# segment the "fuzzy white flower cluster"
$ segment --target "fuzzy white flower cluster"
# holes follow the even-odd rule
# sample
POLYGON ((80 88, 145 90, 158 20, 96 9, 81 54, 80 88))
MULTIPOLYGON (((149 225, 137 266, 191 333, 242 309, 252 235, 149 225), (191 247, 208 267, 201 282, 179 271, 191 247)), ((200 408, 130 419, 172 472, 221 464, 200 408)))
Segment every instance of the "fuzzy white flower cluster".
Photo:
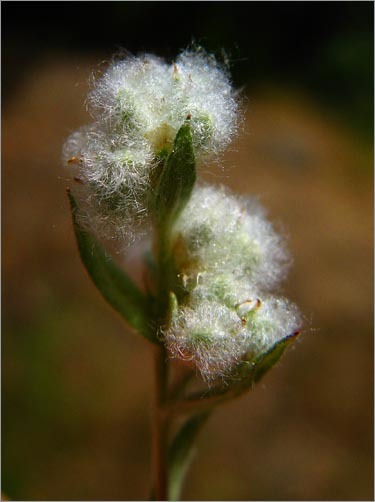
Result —
POLYGON ((270 289, 280 283, 288 263, 288 257, 282 241, 264 215, 263 211, 255 201, 237 197, 224 190, 208 186, 201 186, 196 189, 174 228, 173 237, 173 254, 181 285, 181 305, 170 327, 165 333, 166 343, 172 355, 193 361, 207 381, 227 374, 237 362, 244 358, 250 362, 270 348, 278 341, 298 329, 300 320, 297 308, 287 300, 270 295, 270 289))
MULTIPOLYGON (((159 218, 167 220, 164 245, 171 253, 166 260, 173 268, 179 282, 175 292, 179 305, 171 318, 170 325, 163 328, 165 342, 171 355, 193 361, 207 381, 228 375, 238 362, 245 360, 251 363, 280 340, 298 329, 300 321, 297 308, 285 299, 272 296, 271 292, 284 276, 289 260, 282 241, 266 218, 262 209, 255 201, 234 196, 226 190, 200 185, 191 192, 195 179, 195 162, 217 154, 228 145, 238 126, 238 104, 228 76, 213 57, 199 50, 183 52, 171 66, 159 58, 148 54, 113 62, 101 78, 96 81, 88 97, 88 105, 94 122, 71 135, 64 147, 64 158, 75 170, 74 176, 81 194, 79 205, 81 222, 101 236, 129 241, 140 235, 142 226, 150 220, 156 233, 161 229, 159 218), (176 165, 181 173, 190 169, 190 176, 176 181, 176 165), (186 127, 189 134, 181 137, 186 127), (187 184, 189 188, 185 193, 182 189, 187 184)), ((165 290, 173 289, 172 284, 163 284, 165 290)))
POLYGON ((171 150, 177 131, 189 116, 195 150, 198 160, 217 153, 226 147, 237 129, 238 107, 228 76, 213 58, 200 49, 193 51, 184 51, 171 66, 163 60, 148 54, 138 57, 129 57, 111 64, 101 79, 97 80, 88 97, 88 105, 94 119, 93 124, 78 131, 69 138, 64 147, 64 157, 76 170, 75 177, 80 180, 83 193, 81 208, 87 215, 87 223, 101 234, 112 238, 114 234, 127 240, 135 235, 134 226, 145 221, 149 213, 158 167, 171 150))

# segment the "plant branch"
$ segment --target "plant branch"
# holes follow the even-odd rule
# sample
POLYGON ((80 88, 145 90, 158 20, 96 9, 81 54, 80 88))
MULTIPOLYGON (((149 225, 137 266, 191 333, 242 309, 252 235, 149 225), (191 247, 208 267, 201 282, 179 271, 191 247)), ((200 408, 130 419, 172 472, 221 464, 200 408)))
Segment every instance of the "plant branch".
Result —
POLYGON ((162 347, 155 347, 154 363, 155 367, 154 407, 152 421, 152 436, 153 440, 152 449, 153 483, 155 500, 163 501, 167 500, 168 486, 168 428, 169 422, 168 417, 163 410, 167 395, 167 382, 168 372, 165 354, 165 349, 162 347))

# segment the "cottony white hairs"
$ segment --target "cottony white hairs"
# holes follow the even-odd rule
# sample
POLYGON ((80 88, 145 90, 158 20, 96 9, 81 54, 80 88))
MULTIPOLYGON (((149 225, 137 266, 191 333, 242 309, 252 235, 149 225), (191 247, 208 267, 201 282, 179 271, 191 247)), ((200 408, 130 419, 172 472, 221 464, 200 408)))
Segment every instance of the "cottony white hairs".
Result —
POLYGON ((275 286, 283 278, 290 260, 283 241, 266 218, 264 209, 253 198, 236 196, 223 187, 218 188, 210 185, 202 185, 195 189, 189 202, 173 229, 173 236, 176 242, 175 258, 178 262, 178 268, 183 268, 187 259, 189 270, 183 273, 189 275, 198 273, 218 275, 228 273, 237 280, 242 279, 255 286, 267 290, 275 286), (194 264, 202 268, 198 271, 194 269, 194 264))
POLYGON ((191 360, 207 382, 228 376, 238 363, 246 361, 251 365, 259 356, 299 328, 300 320, 297 308, 286 300, 273 296, 274 289, 284 277, 290 261, 283 240, 276 232, 258 203, 253 199, 235 196, 226 189, 203 185, 195 186, 195 163, 218 155, 230 142, 238 127, 239 106, 226 71, 209 55, 201 49, 183 52, 172 65, 152 55, 132 56, 112 63, 102 77, 95 81, 88 98, 88 106, 95 122, 71 135, 64 148, 64 158, 73 167, 78 191, 81 222, 99 235, 130 242, 141 235, 143 230, 153 230, 155 260, 154 289, 164 298, 160 301, 149 294, 159 309, 169 293, 176 301, 175 310, 167 323, 168 312, 157 313, 157 341, 165 344, 171 356, 191 360))
POLYGON ((167 345, 173 355, 194 361, 204 378, 208 381, 228 374, 235 364, 244 358, 250 362, 270 348, 278 341, 297 330, 300 320, 297 308, 286 300, 270 296, 268 291, 282 279, 289 261, 284 244, 264 215, 264 211, 255 201, 234 196, 223 188, 219 189, 209 186, 196 187, 188 204, 182 213, 173 230, 173 254, 182 292, 182 305, 165 335, 167 345))
POLYGON ((237 129, 238 123, 238 104, 227 73, 213 58, 201 49, 183 52, 171 66, 160 58, 146 54, 138 57, 128 56, 125 60, 113 62, 102 77, 95 81, 88 98, 89 109, 94 119, 93 124, 72 134, 64 148, 64 159, 75 167, 74 177, 81 182, 84 220, 97 234, 132 241, 139 231, 139 224, 147 221, 150 211, 150 202, 154 188, 153 183, 158 166, 171 150, 177 131, 189 116, 196 157, 201 160, 218 154, 228 145, 237 129))

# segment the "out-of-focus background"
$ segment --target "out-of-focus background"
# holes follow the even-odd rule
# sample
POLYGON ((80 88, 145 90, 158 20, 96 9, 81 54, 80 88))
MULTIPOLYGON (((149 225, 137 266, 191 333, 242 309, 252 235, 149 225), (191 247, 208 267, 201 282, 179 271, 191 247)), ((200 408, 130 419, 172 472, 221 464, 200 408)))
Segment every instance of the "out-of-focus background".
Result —
POLYGON ((60 163, 61 144, 69 133, 89 121, 84 104, 89 74, 121 47, 133 52, 146 51, 172 58, 193 40, 220 56, 225 48, 235 84, 246 97, 245 129, 224 159, 225 170, 204 168, 204 176, 212 182, 223 183, 244 194, 255 194, 269 211, 269 217, 287 233, 295 264, 282 291, 299 305, 305 316, 305 330, 299 342, 251 393, 215 412, 199 438, 196 459, 188 476, 183 498, 192 500, 373 500, 373 6, 370 2, 7 2, 3 3, 2 160, 2 491, 13 500, 140 500, 149 498, 150 446, 149 418, 152 380, 152 362, 149 344, 126 329, 93 288, 78 259, 65 192, 67 175, 60 163))

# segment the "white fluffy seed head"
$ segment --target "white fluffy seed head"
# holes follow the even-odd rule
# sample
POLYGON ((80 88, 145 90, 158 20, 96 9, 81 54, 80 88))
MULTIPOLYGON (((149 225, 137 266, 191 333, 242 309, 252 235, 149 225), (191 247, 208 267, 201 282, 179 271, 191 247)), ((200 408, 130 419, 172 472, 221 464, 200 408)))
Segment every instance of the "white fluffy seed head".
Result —
POLYGON ((241 347, 236 336, 241 330, 241 322, 235 312, 216 302, 202 301, 192 307, 185 307, 181 308, 178 316, 165 335, 167 345, 172 356, 184 359, 194 363, 205 380, 209 381, 224 375, 228 370, 239 358, 241 354, 241 347))
POLYGON ((212 56, 207 55, 203 50, 183 52, 178 58, 174 67, 174 78, 173 121, 177 124, 182 123, 187 114, 191 116, 191 120, 193 136, 197 150, 205 154, 217 153, 225 149, 237 130, 238 122, 238 102, 233 92, 228 75, 212 56))
POLYGON ((250 362, 268 350, 278 341, 293 333, 299 327, 300 319, 298 311, 294 305, 283 299, 272 297, 266 297, 262 299, 246 300, 235 308, 229 308, 216 301, 203 300, 180 309, 179 314, 165 334, 165 339, 170 353, 175 357, 191 361, 195 364, 204 379, 209 382, 220 377, 224 378, 228 376, 235 365, 243 360, 250 362))
POLYGON ((229 77, 223 68, 219 66, 213 57, 199 49, 195 51, 185 51, 179 56, 174 64, 168 65, 164 60, 148 54, 138 57, 128 57, 122 61, 114 62, 108 69, 102 78, 96 81, 88 100, 89 108, 96 120, 105 122, 114 131, 137 140, 146 140, 155 154, 165 150, 170 150, 177 132, 188 116, 191 120, 193 139, 198 155, 213 154, 220 152, 226 147, 237 130, 238 118, 238 102, 233 91, 229 77))
POLYGON ((136 237, 136 231, 140 230, 141 223, 146 219, 149 193, 150 174, 154 165, 152 153, 146 143, 126 142, 118 135, 109 136, 104 129, 97 124, 83 128, 72 134, 64 146, 63 155, 66 161, 72 164, 75 178, 79 183, 80 208, 84 224, 98 234, 106 238, 116 238, 130 242, 136 237))
POLYGON ((165 127, 168 123, 168 100, 170 93, 171 69, 163 60, 151 55, 146 54, 139 57, 129 56, 124 60, 115 62, 111 64, 101 79, 95 81, 94 86, 88 98, 89 108, 96 120, 105 122, 107 126, 111 131, 125 136, 136 141, 143 140, 148 140, 155 151, 164 146, 164 142, 170 146, 174 136, 172 131, 165 127))
POLYGON ((286 300, 269 296, 269 289, 277 284, 284 275, 288 259, 284 244, 264 215, 263 211, 255 201, 234 196, 224 189, 210 186, 200 186, 195 189, 192 197, 176 223, 172 235, 172 246, 176 272, 180 281, 182 303, 178 314, 165 334, 167 346, 174 356, 188 358, 194 362, 206 381, 229 375, 234 366, 242 360, 252 361, 270 348, 277 342, 298 329, 300 320, 297 308, 286 300))
POLYGON ((228 76, 215 60, 200 49, 182 52, 174 64, 167 64, 164 60, 148 54, 137 57, 127 56, 124 60, 112 62, 103 76, 93 82, 93 87, 88 97, 88 106, 95 121, 92 125, 79 130, 68 139, 64 148, 64 159, 74 166, 74 175, 85 186, 80 188, 83 195, 86 214, 84 218, 97 233, 106 236, 124 238, 128 241, 135 238, 142 222, 147 222, 153 188, 153 172, 158 163, 171 151, 176 134, 189 115, 197 158, 202 158, 219 152, 226 147, 237 129, 238 117, 238 105, 228 76))
POLYGON ((263 210, 255 201, 234 196, 223 188, 216 188, 212 186, 200 186, 195 189, 191 198, 174 228, 174 253, 178 269, 182 275, 194 283, 198 274, 209 273, 213 275, 230 274, 237 280, 246 280, 254 287, 268 290, 276 285, 283 277, 289 261, 282 239, 274 230, 270 222, 266 220, 263 210))

